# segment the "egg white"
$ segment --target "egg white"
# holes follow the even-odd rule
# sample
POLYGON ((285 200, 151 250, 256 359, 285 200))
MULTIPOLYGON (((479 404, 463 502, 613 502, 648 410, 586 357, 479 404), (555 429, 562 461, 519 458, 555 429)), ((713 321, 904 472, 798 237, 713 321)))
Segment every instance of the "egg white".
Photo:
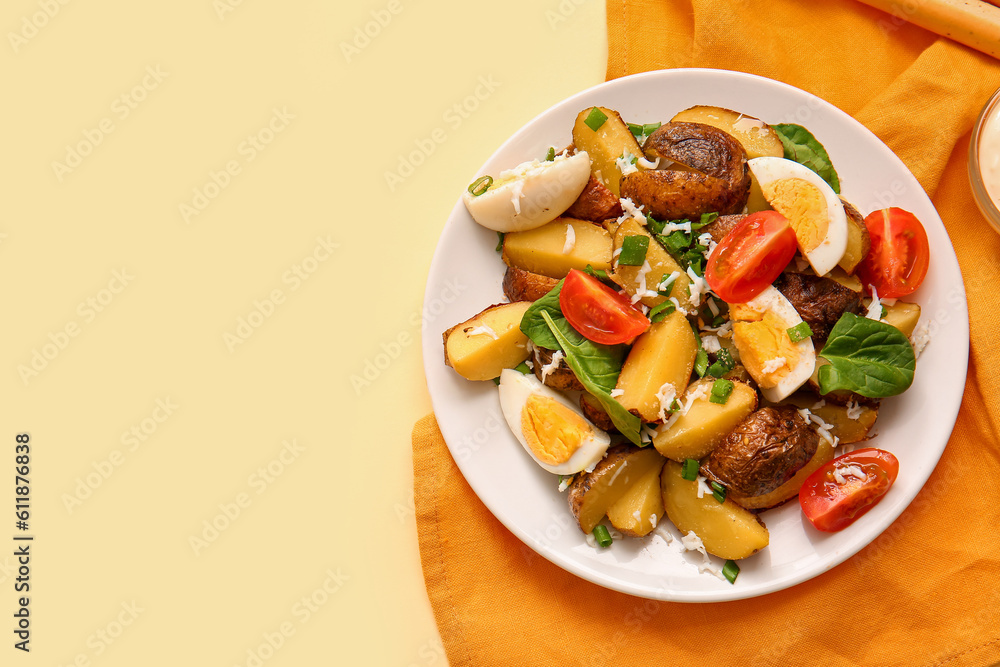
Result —
POLYGON ((809 183, 818 189, 826 202, 829 225, 826 235, 817 247, 808 252, 799 247, 817 275, 825 275, 835 267, 843 257, 847 247, 848 233, 848 222, 842 201, 829 185, 816 173, 804 165, 784 158, 768 157, 759 157, 747 162, 762 190, 766 190, 767 185, 779 180, 797 178, 809 183))
POLYGON ((463 194, 463 200, 470 214, 477 223, 489 229, 503 233, 525 231, 539 227, 550 222, 566 211, 580 195, 590 178, 591 168, 589 155, 583 150, 571 156, 558 156, 552 161, 533 161, 523 163, 501 173, 486 192, 477 196, 467 191, 463 194))
MULTIPOLYGON (((779 381, 774 387, 759 389, 766 400, 776 403, 786 398, 809 380, 816 366, 816 352, 811 337, 793 344, 799 355, 798 361, 779 381)), ((769 311, 779 318, 786 330, 801 323, 802 319, 789 300, 773 286, 768 286, 763 292, 744 305, 760 313, 769 311)), ((760 378, 754 377, 754 381, 760 382, 760 378)))
POLYGON ((512 432, 525 450, 541 467, 551 473, 563 475, 575 474, 597 463, 604 455, 610 443, 610 435, 598 428, 584 418, 579 407, 573 404, 569 399, 541 383, 534 375, 525 375, 513 369, 506 369, 501 372, 499 390, 501 410, 512 432), (590 426, 591 434, 567 460, 557 465, 552 465, 539 460, 528 444, 522 430, 522 412, 528 397, 534 394, 539 394, 558 402, 577 413, 590 426))

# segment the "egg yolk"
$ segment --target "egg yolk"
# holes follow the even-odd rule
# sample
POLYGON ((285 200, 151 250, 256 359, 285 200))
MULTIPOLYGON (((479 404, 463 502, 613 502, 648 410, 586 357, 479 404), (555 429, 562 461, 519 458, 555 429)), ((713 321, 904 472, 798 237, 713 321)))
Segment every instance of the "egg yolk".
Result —
MULTIPOLYGON (((787 332, 787 323, 770 311, 757 314, 753 321, 734 321, 733 326, 733 341, 739 351, 742 363, 761 388, 775 387, 786 374, 799 363, 799 352, 795 344, 791 342, 787 332), (778 365, 774 362, 779 359, 784 359, 785 363, 778 365)), ((755 312, 748 309, 748 314, 755 312)))
POLYGON ((590 426, 585 419, 572 409, 549 397, 534 394, 528 397, 522 410, 521 421, 522 432, 530 449, 540 461, 549 465, 564 464, 592 433, 590 426))
POLYGON ((798 178, 787 178, 760 185, 764 196, 773 209, 785 216, 794 230, 799 246, 804 253, 810 252, 819 246, 826 237, 829 229, 829 216, 825 198, 817 187, 805 180, 798 178))

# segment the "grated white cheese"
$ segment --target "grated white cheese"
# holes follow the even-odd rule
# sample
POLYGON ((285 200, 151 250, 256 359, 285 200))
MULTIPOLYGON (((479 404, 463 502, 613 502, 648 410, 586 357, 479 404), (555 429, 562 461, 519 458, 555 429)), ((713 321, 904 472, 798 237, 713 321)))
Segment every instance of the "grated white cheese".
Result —
POLYGON ((655 430, 647 424, 643 424, 641 428, 640 435, 641 442, 646 443, 652 442, 652 441, 656 434, 655 430))
POLYGON ((856 420, 860 419, 862 414, 862 410, 861 406, 858 402, 854 401, 848 401, 846 408, 846 415, 849 419, 856 420))
POLYGON ((710 311, 714 317, 719 317, 720 311, 716 303, 714 298, 710 296, 706 300, 710 311))
POLYGON ((811 410, 815 410, 820 409, 826 405, 826 403, 825 399, 821 399, 816 403, 812 406, 811 410))
POLYGON ((655 161, 650 161, 644 157, 640 157, 637 161, 636 164, 644 169, 650 170, 654 170, 658 168, 661 158, 657 157, 655 161))
POLYGON ((576 239, 575 229, 572 224, 567 224, 566 229, 566 236, 564 246, 562 250, 562 254, 567 255, 575 249, 576 239))
POLYGON ((787 361, 785 357, 777 357, 770 360, 762 366, 761 372, 766 375, 767 374, 773 373, 786 365, 787 361))
POLYGON ((810 422, 816 426, 816 431, 818 435, 829 443, 833 447, 837 447, 839 440, 838 436, 833 436, 830 432, 833 426, 817 415, 813 414, 809 409, 804 408, 798 410, 799 413, 808 424, 810 422))
POLYGON ((635 304, 641 300, 644 296, 657 296, 656 292, 647 289, 646 276, 652 270, 648 260, 645 260, 636 277, 637 288, 636 292, 631 299, 631 303, 635 304))
POLYGON ((520 179, 515 181, 512 187, 512 192, 511 196, 514 209, 516 215, 521 215, 521 199, 523 196, 523 189, 525 181, 524 179, 520 179))
POLYGON ((683 549, 687 551, 695 551, 701 553, 703 557, 702 563, 698 564, 699 573, 709 572, 721 579, 725 579, 721 569, 713 562, 706 550, 702 541, 693 531, 689 531, 680 541, 683 549))
POLYGON ((877 290, 874 285, 869 285, 872 292, 872 297, 871 302, 867 309, 866 318, 878 321, 882 319, 882 304, 878 296, 877 290))
POLYGON ((676 398, 676 390, 673 384, 669 382, 665 382, 659 389, 655 396, 658 401, 659 409, 658 416, 661 422, 668 420, 668 415, 671 406, 674 402, 676 398))
POLYGON ((624 212, 617 220, 618 223, 622 223, 631 218, 637 220, 641 225, 646 225, 647 221, 645 216, 642 212, 642 206, 637 207, 630 198, 621 198, 620 203, 624 212))
POLYGON ((649 521, 653 529, 654 528, 655 529, 657 525, 658 520, 657 515, 654 513, 650 515, 649 521))
POLYGON ((632 515, 634 519, 638 522, 642 522, 641 514, 641 510, 637 509, 632 515))
POLYGON ((713 495, 713 492, 707 482, 707 478, 704 477, 699 474, 696 479, 697 483, 697 496, 699 499, 703 498, 706 494, 713 495))
POLYGON ((719 327, 713 327, 705 325, 699 327, 699 331, 713 333, 722 338, 730 338, 732 335, 732 321, 728 321, 719 327))
POLYGON ((719 352, 722 347, 718 337, 714 335, 706 335, 701 338, 702 347, 706 353, 713 354, 719 352))
POLYGON ((867 479, 867 475, 858 465, 848 465, 850 466, 834 467, 833 472, 834 479, 840 484, 844 484, 847 477, 853 477, 863 481, 867 479))
POLYGON ((617 398, 623 395, 624 394, 624 390, 619 388, 614 388, 616 389, 611 390, 609 395, 613 398, 617 398))
POLYGON ((701 304, 702 297, 710 290, 704 278, 698 276, 691 267, 688 267, 687 274, 691 280, 690 285, 691 296, 690 303, 697 308, 701 304))
POLYGON ((695 390, 685 394, 685 398, 684 402, 678 405, 678 407, 664 424, 657 428, 657 433, 664 433, 682 416, 687 414, 696 399, 707 397, 710 391, 709 385, 699 385, 695 390))
POLYGON ((668 234, 677 231, 681 231, 691 235, 692 231, 692 221, 683 221, 685 222, 675 223, 669 222, 664 225, 662 234, 668 234))
POLYGON ((916 359, 919 357, 930 341, 930 337, 929 330, 926 324, 920 324, 914 331, 911 336, 910 341, 913 347, 916 359))
POLYGON ((571 475, 563 477, 560 481, 558 489, 559 492, 565 492, 573 481, 575 476, 571 475))
POLYGON ((498 340, 499 338, 498 334, 490 327, 486 325, 482 325, 471 329, 466 332, 468 336, 481 335, 487 335, 491 336, 494 340, 498 340))
POLYGON ((668 276, 664 276, 660 283, 657 286, 657 290, 662 291, 668 291, 674 283, 682 274, 678 271, 672 271, 668 276))
POLYGON ((547 376, 557 369, 564 358, 564 354, 562 350, 557 350, 552 355, 550 362, 544 365, 541 369, 541 380, 543 384, 547 376))
POLYGON ((616 159, 616 164, 623 176, 638 172, 638 168, 634 162, 638 159, 627 150, 622 155, 616 159))
POLYGON ((802 272, 806 270, 810 265, 808 261, 801 256, 797 255, 793 258, 796 264, 796 269, 798 272, 802 272))

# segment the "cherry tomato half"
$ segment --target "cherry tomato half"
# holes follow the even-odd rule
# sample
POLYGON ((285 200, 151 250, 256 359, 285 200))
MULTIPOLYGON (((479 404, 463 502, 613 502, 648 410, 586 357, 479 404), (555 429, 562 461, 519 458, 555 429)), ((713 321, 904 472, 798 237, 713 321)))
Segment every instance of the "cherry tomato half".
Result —
POLYGON ((865 222, 871 241, 870 251, 854 271, 867 290, 870 285, 874 285, 880 297, 895 298, 908 295, 918 288, 926 276, 929 260, 929 245, 925 230, 919 220, 912 214, 902 209, 893 207, 876 211, 868 215, 865 222))
POLYGON ((839 456, 813 472, 805 481, 799 492, 799 501, 805 515, 819 531, 836 532, 848 526, 875 506, 884 496, 896 479, 899 467, 898 461, 894 455, 886 451, 873 448, 864 448, 839 456))
POLYGON ((785 216, 775 211, 761 211, 749 215, 726 235, 709 256, 705 277, 712 290, 727 303, 743 303, 758 295, 777 278, 794 256, 797 246, 795 233, 785 216))
POLYGON ((574 268, 566 277, 559 296, 560 308, 570 325, 588 339, 598 343, 611 345, 629 342, 650 327, 650 322, 641 311, 632 305, 628 297, 616 292, 596 278, 574 268))

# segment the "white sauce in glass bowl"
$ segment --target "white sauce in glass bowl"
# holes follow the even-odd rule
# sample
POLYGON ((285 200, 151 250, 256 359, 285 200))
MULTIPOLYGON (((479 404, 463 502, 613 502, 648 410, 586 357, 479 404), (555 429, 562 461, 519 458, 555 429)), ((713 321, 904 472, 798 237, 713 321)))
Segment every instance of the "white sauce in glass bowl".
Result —
POLYGON ((994 106, 984 124, 981 132, 979 146, 979 159, 983 184, 996 207, 1000 209, 1000 104, 994 106))

